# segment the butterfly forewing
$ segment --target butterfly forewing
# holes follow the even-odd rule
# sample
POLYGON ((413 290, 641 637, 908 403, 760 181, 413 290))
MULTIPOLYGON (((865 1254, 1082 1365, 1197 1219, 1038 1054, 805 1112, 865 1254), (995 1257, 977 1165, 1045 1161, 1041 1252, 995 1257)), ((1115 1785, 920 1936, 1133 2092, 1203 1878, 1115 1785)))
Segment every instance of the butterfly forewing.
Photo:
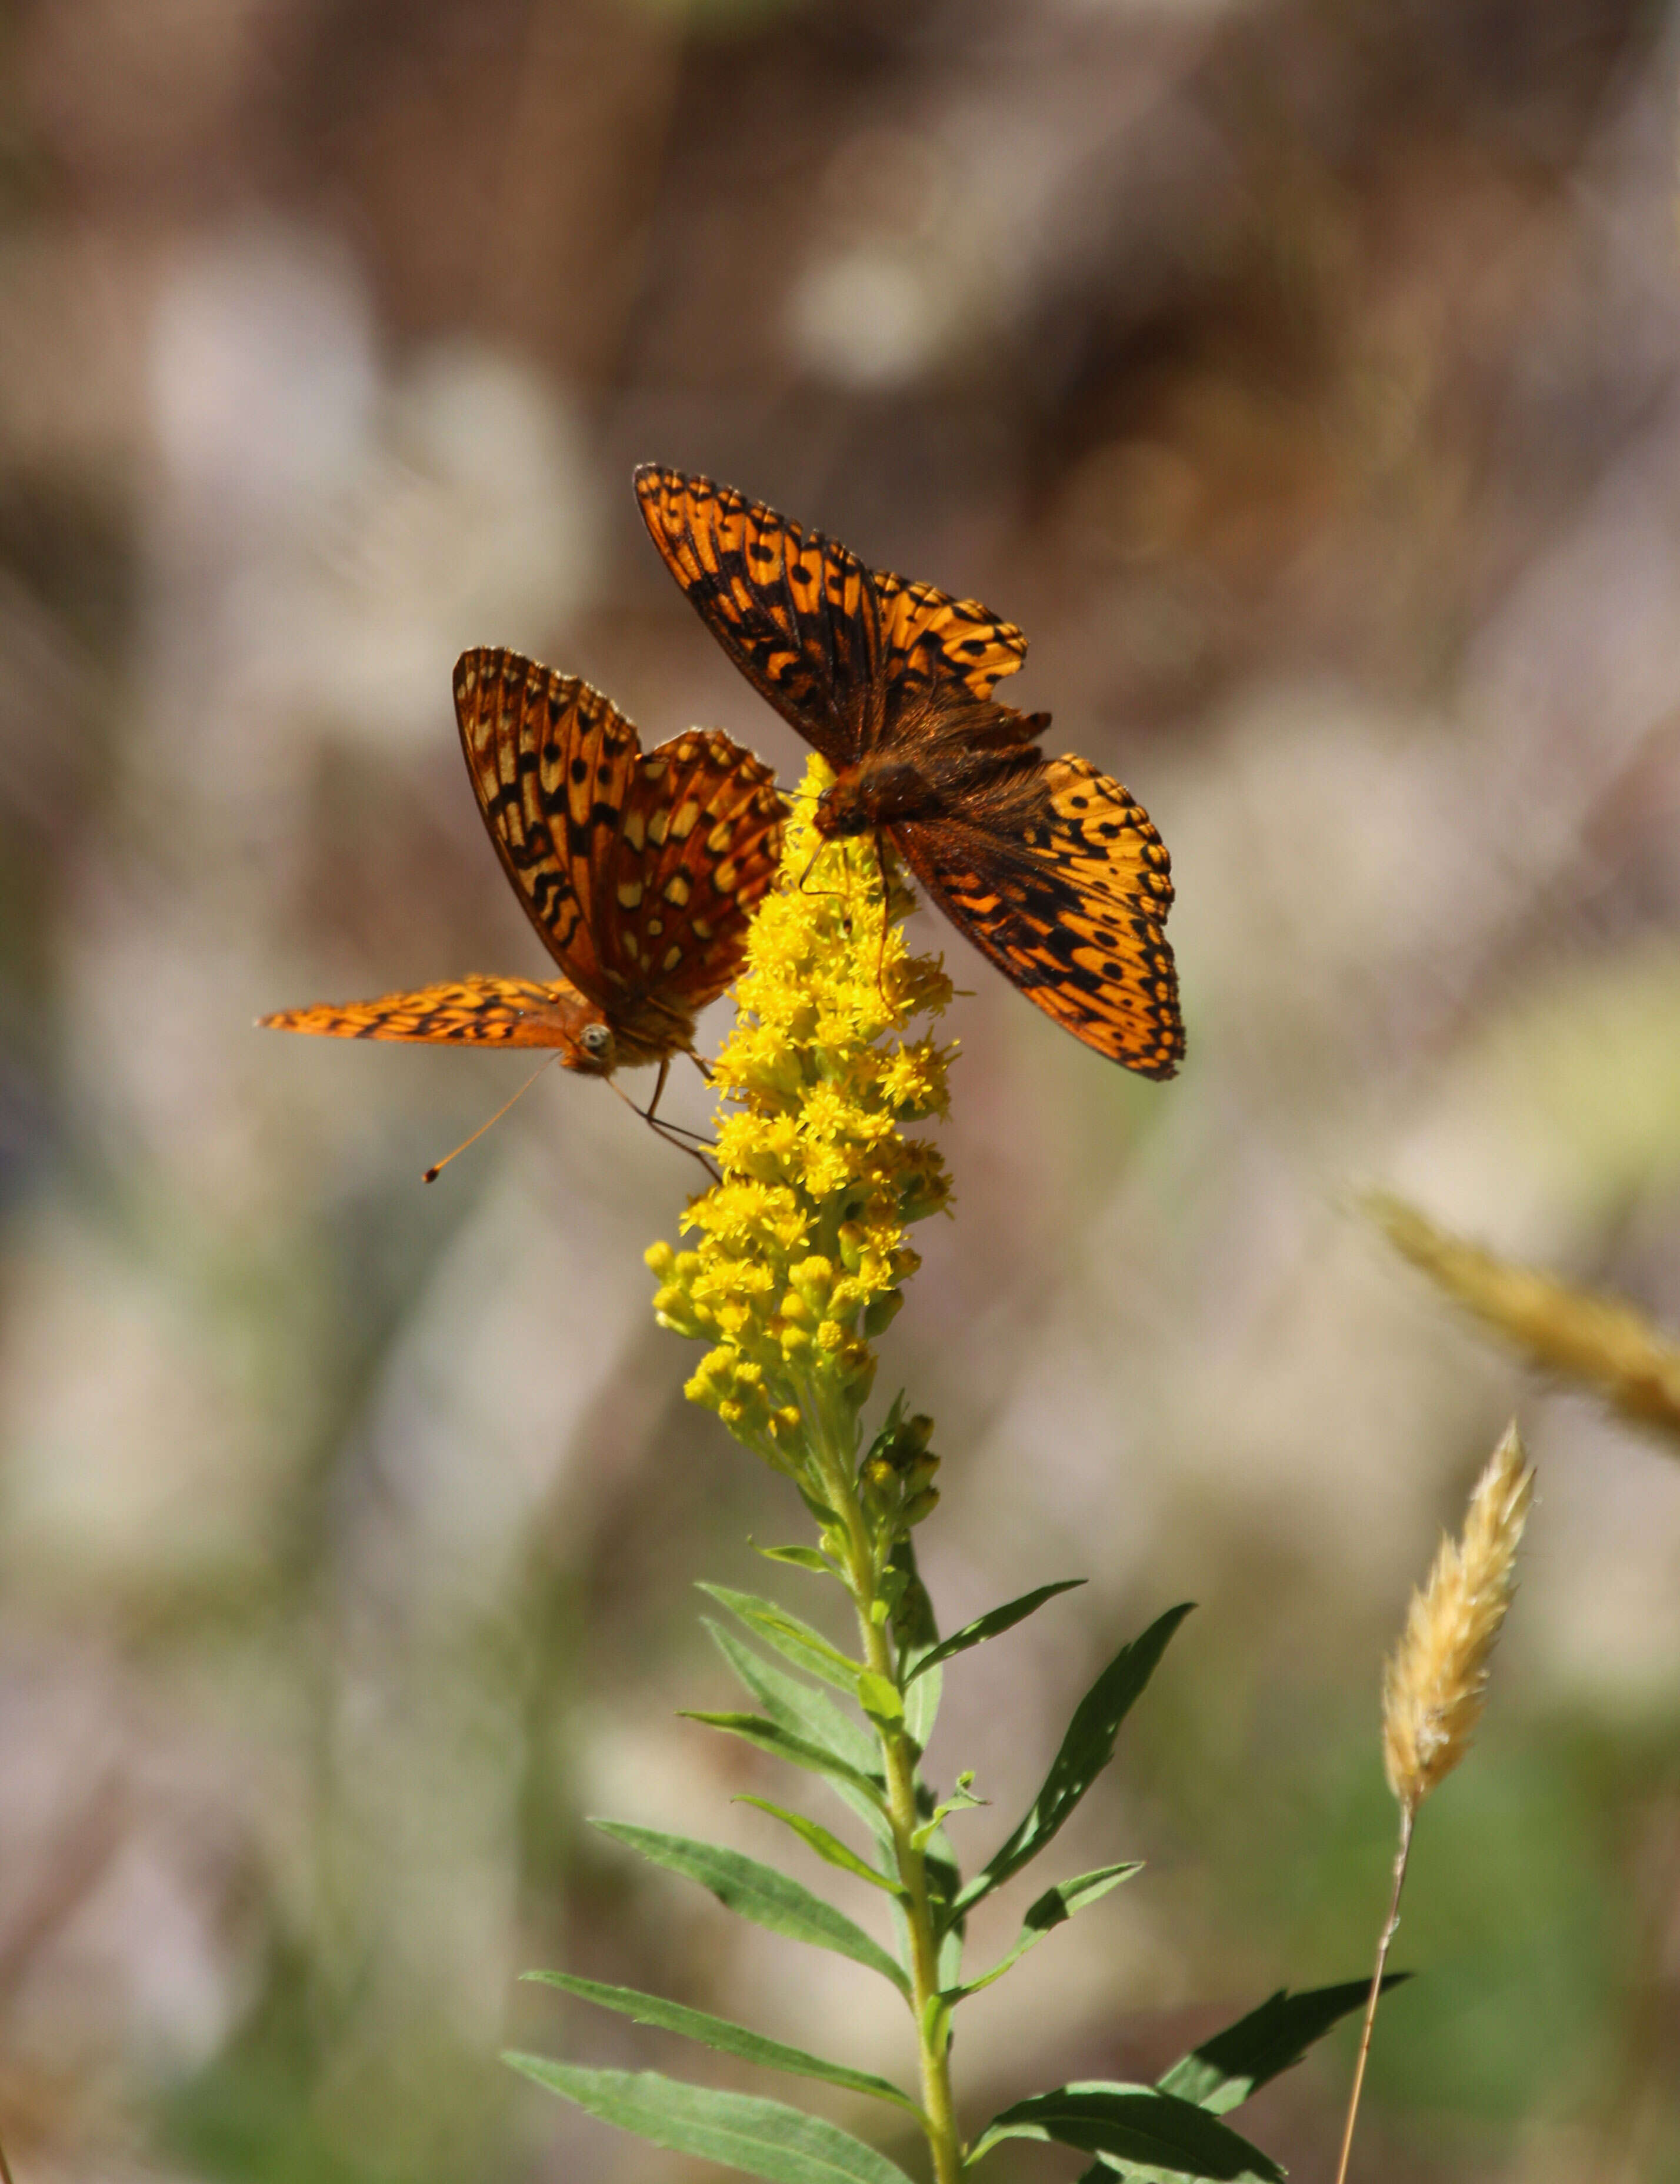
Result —
POLYGON ((906 581, 885 571, 870 572, 878 600, 887 686, 893 699, 888 711, 895 717, 910 699, 937 688, 960 688, 976 701, 989 699, 998 681, 1020 669, 1028 642, 1018 627, 998 618, 978 600, 954 599, 927 584, 906 581))
POLYGON ((480 976, 340 1006, 320 1004, 267 1016, 259 1020, 264 1027, 332 1036, 413 1043, 444 1043, 484 1046, 559 1048, 564 1055, 579 1050, 579 1036, 587 1024, 602 1021, 601 1012, 570 985, 480 976))
POLYGON ((526 912, 562 969, 593 999, 604 998, 598 930, 588 915, 621 824, 624 802, 640 753, 637 730, 609 700, 589 685, 499 648, 476 648, 462 655, 455 672, 455 701, 464 751, 487 827, 526 912))
POLYGON ((754 686, 837 770, 892 738, 898 715, 930 689, 943 683, 983 699, 1001 677, 1019 667, 1027 649, 1025 635, 976 601, 955 599, 932 587, 866 568, 849 549, 725 486, 674 471, 643 465, 635 477, 638 496, 654 542, 706 625, 754 686))
POLYGON ((865 568, 849 551, 711 481, 648 465, 637 470, 635 483, 642 510, 655 546, 714 636, 759 693, 837 768, 847 764, 870 738, 869 707, 879 687, 876 604, 865 568))

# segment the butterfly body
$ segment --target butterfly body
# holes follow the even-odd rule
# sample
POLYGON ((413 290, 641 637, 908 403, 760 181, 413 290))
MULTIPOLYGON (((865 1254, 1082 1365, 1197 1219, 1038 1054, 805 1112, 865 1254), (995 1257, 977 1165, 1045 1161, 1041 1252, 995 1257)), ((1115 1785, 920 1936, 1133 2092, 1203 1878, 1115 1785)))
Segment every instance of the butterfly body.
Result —
POLYGON ((319 1005, 263 1018, 271 1028, 378 1040, 551 1049, 565 1068, 594 1077, 657 1063, 663 1072, 674 1054, 692 1050, 698 1011, 730 984, 739 967, 748 917, 775 878, 784 815, 770 768, 717 731, 690 730, 646 753, 629 719, 590 685, 499 648, 473 648, 457 662, 453 692, 464 753, 487 830, 522 907, 563 975, 554 982, 476 977, 342 1006, 319 1005))
POLYGON ((711 480, 643 465, 635 482, 654 544, 714 635, 756 688, 832 766, 837 777, 815 809, 820 833, 889 837, 937 905, 1038 1006, 1088 1045, 1143 1075, 1171 1077, 1185 1049, 1175 965, 1163 928, 1172 897, 1169 856, 1147 814, 1121 784, 1076 755, 1046 760, 1037 744, 1049 716, 1022 713, 993 699, 994 684, 1022 664, 1026 638, 983 606, 866 566, 846 548, 711 480))

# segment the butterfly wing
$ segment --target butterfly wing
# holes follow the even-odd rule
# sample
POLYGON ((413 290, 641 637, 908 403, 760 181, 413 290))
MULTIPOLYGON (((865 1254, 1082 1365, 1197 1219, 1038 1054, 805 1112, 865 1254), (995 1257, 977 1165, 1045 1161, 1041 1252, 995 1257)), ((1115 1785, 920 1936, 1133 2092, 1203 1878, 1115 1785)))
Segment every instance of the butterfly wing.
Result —
POLYGON ((555 1048, 567 1067, 590 1066, 580 1039, 587 1026, 604 1021, 599 1010, 565 982, 542 984, 515 979, 476 977, 345 1005, 319 1004, 266 1016, 259 1020, 266 1028, 348 1038, 498 1047, 555 1048))
POLYGON ((725 989, 738 972, 749 915, 774 883, 785 815, 770 768, 720 732, 692 730, 639 758, 626 791, 622 828, 602 867, 594 923, 620 1049, 641 1040, 654 1053, 687 1042, 695 1013, 725 989))
POLYGON ((1015 832, 998 832, 962 816, 897 826, 893 836, 935 901, 1030 1000, 1083 1043, 1139 1073, 1160 1079, 1172 1076, 1185 1049, 1176 967, 1163 925, 1173 896, 1167 853, 1146 813, 1118 783, 1082 759, 1065 756, 1040 769, 1044 800, 1040 814, 1015 832))
POLYGON ((638 500, 655 546, 714 636, 761 694, 839 772, 868 749, 891 743, 906 710, 934 688, 959 686, 974 698, 987 698, 999 678, 1019 666, 1026 649, 1024 635, 976 601, 954 599, 933 588, 867 569, 850 550, 710 480, 645 464, 635 473, 638 500))
POLYGON ((989 699, 999 681, 1021 668, 1028 642, 1018 627, 999 619, 978 600, 954 599, 931 586, 905 580, 882 571, 871 574, 878 599, 893 718, 926 692, 957 688, 978 702, 989 699))
POLYGON ((642 752, 636 727, 606 697, 587 683, 500 648, 475 648, 462 654, 454 671, 454 697, 464 752, 487 826, 517 894, 541 938, 568 978, 598 1004, 605 1001, 599 931, 590 914, 622 823, 625 799, 642 752))

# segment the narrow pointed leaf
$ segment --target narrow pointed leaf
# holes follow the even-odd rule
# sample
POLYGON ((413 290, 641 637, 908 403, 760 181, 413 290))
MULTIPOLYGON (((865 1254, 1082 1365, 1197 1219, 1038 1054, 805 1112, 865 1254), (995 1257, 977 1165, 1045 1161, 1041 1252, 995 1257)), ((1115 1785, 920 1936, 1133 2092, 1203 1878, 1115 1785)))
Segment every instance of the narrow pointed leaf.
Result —
POLYGON ((727 1848, 620 1822, 596 1819, 590 1823, 602 1832, 665 1868, 698 1882, 729 1908, 771 1930, 839 1953, 887 1979, 903 1993, 910 1993, 910 1982, 901 1966, 845 1914, 778 1870, 727 1848))
POLYGON ((509 2052, 503 2058, 512 2067, 604 2120, 669 2149, 781 2184, 910 2184, 904 2171, 877 2152, 836 2126, 782 2103, 696 2086, 655 2074, 584 2069, 527 2054, 509 2052))
POLYGON ((903 1579, 903 1588, 893 1623, 900 1687, 904 1694, 906 1728, 920 1749, 925 1750, 937 1716, 943 1679, 936 1666, 924 1679, 920 1669, 938 1642, 937 1624, 930 1597, 919 1574, 913 1543, 908 1537, 898 1543, 893 1552, 893 1568, 903 1579))
POLYGON ((884 1797, 870 1776, 848 1766, 827 1748, 783 1729, 778 1723, 754 1713, 680 1709, 681 1717, 740 1737, 787 1763, 831 1777, 845 1780, 861 1792, 884 1797))
MULTIPOLYGON (((1142 1869, 1140 1861, 1113 1864, 1054 1885, 1028 1907, 1018 1939, 1004 1958, 984 1975, 964 1986, 951 1999, 962 2000, 994 1982, 1049 1932, 1142 1869)), ((1165 2088, 1182 2094, 1181 2087, 1165 2088)))
POLYGON ((925 1677, 920 1676, 902 1692, 905 1728, 919 1751, 925 1751, 936 1721, 943 1693, 943 1672, 936 1667, 925 1677))
POLYGON ((920 2118, 918 2105, 898 2086, 874 2074, 856 2070, 770 2039, 734 2023, 661 1997, 555 1971, 539 1970, 524 1974, 525 1980, 554 1986, 587 2001, 630 2017, 634 2022, 687 2037, 712 2048, 787 2074, 808 2077, 887 2102, 920 2118))
POLYGON ((855 1694, 861 1664, 850 1658, 813 1628, 790 1612, 762 1597, 704 1582, 699 1587, 797 1668, 852 1696, 855 1694))
MULTIPOLYGON (((1309 2048, 1345 2016, 1364 2007, 1371 1985, 1366 1979, 1291 1995, 1284 1989, 1180 2059, 1157 2081, 1160 2088, 1220 2114, 1247 2099, 1259 2087, 1300 2061, 1309 2048)), ((1383 1992, 1409 1978, 1409 1973, 1394 1973, 1384 1977, 1383 1992)))
POLYGON ((754 1806, 785 1824, 817 1854, 828 1863, 892 1895, 900 1894, 899 1883, 878 1871, 815 1820, 756 1797, 742 1795, 735 1802, 754 1806))
POLYGON ((1119 1729, 1127 1712, 1145 1687, 1174 1631, 1189 1611, 1189 1602, 1168 1610, 1139 1637, 1122 1648, 1099 1676, 1076 1708, 1055 1758, 1032 1808, 1004 1843, 957 1897, 954 1909, 960 1914, 1004 1882, 1040 1852, 1058 1832, 1090 1786, 1112 1759, 1119 1729))
POLYGON ((1054 1596, 1084 1585, 1088 1580, 1075 1579, 1046 1585, 999 1607, 977 1618, 922 1654, 904 1679, 905 1686, 934 1667, 1012 1628, 1054 1596))
POLYGON ((969 2158, 971 2164, 1003 2138, 1015 2137, 1050 2140, 1101 2156, 1104 2165, 1140 2183, 1145 2176, 1165 2184, 1180 2184, 1180 2180, 1217 2180, 1219 2184, 1282 2184, 1284 2172, 1271 2159, 1202 2108, 1151 2086, 1118 2083, 1075 2083, 1018 2103, 998 2114, 969 2158))
POLYGON ((772 1561, 793 1566, 819 1575, 833 1575, 832 1564, 817 1550, 803 1545, 795 1545, 765 1547, 749 1541, 759 1555, 772 1561))
POLYGON ((703 1618, 705 1627, 743 1685, 770 1718, 791 1732, 827 1747, 846 1766, 869 1777, 881 1762, 877 1746, 863 1725, 834 1703, 826 1693, 787 1674, 783 1669, 752 1651, 735 1633, 709 1618, 703 1618))

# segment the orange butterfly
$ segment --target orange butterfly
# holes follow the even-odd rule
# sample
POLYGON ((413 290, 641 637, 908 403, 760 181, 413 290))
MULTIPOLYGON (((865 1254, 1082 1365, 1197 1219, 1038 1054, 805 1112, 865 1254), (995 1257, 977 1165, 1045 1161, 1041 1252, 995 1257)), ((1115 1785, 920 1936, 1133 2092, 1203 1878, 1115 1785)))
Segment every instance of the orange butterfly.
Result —
POLYGON ((1146 813, 1123 787, 1076 755, 1046 760, 1037 745, 1049 715, 1026 716, 992 699, 996 682, 1021 666, 1027 645, 1022 632, 980 604, 865 566, 844 547, 705 478, 644 464, 635 474, 640 507, 658 550, 715 637, 758 690, 826 760, 837 775, 814 815, 821 834, 889 836, 940 909, 1038 1006, 1091 1048, 1150 1078, 1171 1077, 1185 1050, 1174 959, 1162 928, 1173 896, 1168 855, 1146 813))
POLYGON ((463 748, 486 825, 522 905, 565 977, 549 983, 481 976, 340 1006, 319 1005, 265 1017, 264 1025, 292 1031, 399 1041, 554 1049, 565 1067, 597 1077, 657 1062, 659 1073, 646 1117, 652 1124, 673 1055, 691 1050, 696 1013, 731 983, 739 967, 748 918, 774 880, 785 817, 770 769, 720 732, 692 730, 643 755, 635 726, 592 686, 499 648, 475 648, 460 655, 453 685, 463 748))

